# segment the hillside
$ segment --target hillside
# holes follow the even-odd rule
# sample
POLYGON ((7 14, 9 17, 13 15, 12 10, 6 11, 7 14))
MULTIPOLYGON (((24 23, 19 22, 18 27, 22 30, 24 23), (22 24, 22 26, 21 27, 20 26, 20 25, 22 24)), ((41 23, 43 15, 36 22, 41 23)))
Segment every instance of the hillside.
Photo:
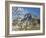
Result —
POLYGON ((26 13, 22 19, 19 15, 18 19, 14 19, 13 22, 13 30, 19 31, 30 30, 39 30, 40 28, 40 18, 36 16, 29 13, 27 13, 27 15, 26 13), (20 17, 20 18, 19 19, 19 17, 20 17))

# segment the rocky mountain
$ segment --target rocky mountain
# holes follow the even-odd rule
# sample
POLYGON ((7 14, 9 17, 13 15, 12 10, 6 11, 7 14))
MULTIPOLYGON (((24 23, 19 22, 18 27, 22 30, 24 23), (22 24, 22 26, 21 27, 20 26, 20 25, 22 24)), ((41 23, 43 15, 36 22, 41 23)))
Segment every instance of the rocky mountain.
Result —
POLYGON ((26 13, 28 14, 25 14, 23 19, 20 21, 31 21, 32 17, 30 13, 26 13))
POLYGON ((32 18, 38 20, 36 19, 40 19, 40 16, 37 16, 30 13, 26 13, 28 14, 25 14, 23 19, 21 20, 26 20, 31 21, 32 18))

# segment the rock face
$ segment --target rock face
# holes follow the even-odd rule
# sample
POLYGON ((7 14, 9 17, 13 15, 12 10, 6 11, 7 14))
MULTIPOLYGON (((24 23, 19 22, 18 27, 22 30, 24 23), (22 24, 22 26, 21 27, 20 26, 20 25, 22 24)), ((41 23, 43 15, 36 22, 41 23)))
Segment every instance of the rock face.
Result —
POLYGON ((20 21, 31 21, 32 17, 30 13, 26 13, 28 14, 25 14, 23 19, 20 21))

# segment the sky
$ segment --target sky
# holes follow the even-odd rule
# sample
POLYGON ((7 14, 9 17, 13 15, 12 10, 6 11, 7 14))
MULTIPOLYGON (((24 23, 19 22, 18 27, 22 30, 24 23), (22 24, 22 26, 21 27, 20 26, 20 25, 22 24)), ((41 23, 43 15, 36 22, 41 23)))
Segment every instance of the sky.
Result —
POLYGON ((25 8, 25 11, 27 9, 28 12, 37 16, 41 15, 40 14, 40 8, 29 8, 25 8))
POLYGON ((40 8, 37 8, 33 7, 35 8, 29 7, 12 7, 12 17, 14 18, 20 15, 22 18, 24 15, 25 14, 30 13, 36 16, 40 16, 40 8))

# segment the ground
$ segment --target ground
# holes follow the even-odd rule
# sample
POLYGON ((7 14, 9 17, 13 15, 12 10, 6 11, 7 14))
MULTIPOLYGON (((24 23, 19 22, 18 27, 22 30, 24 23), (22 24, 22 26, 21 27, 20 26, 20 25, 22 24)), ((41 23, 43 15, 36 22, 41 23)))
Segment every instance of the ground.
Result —
POLYGON ((18 31, 27 31, 30 30, 28 31, 33 30, 40 30, 40 23, 39 25, 38 21, 32 21, 34 22, 28 21, 20 22, 22 21, 18 22, 15 24, 11 26, 13 26, 13 30, 18 31))

